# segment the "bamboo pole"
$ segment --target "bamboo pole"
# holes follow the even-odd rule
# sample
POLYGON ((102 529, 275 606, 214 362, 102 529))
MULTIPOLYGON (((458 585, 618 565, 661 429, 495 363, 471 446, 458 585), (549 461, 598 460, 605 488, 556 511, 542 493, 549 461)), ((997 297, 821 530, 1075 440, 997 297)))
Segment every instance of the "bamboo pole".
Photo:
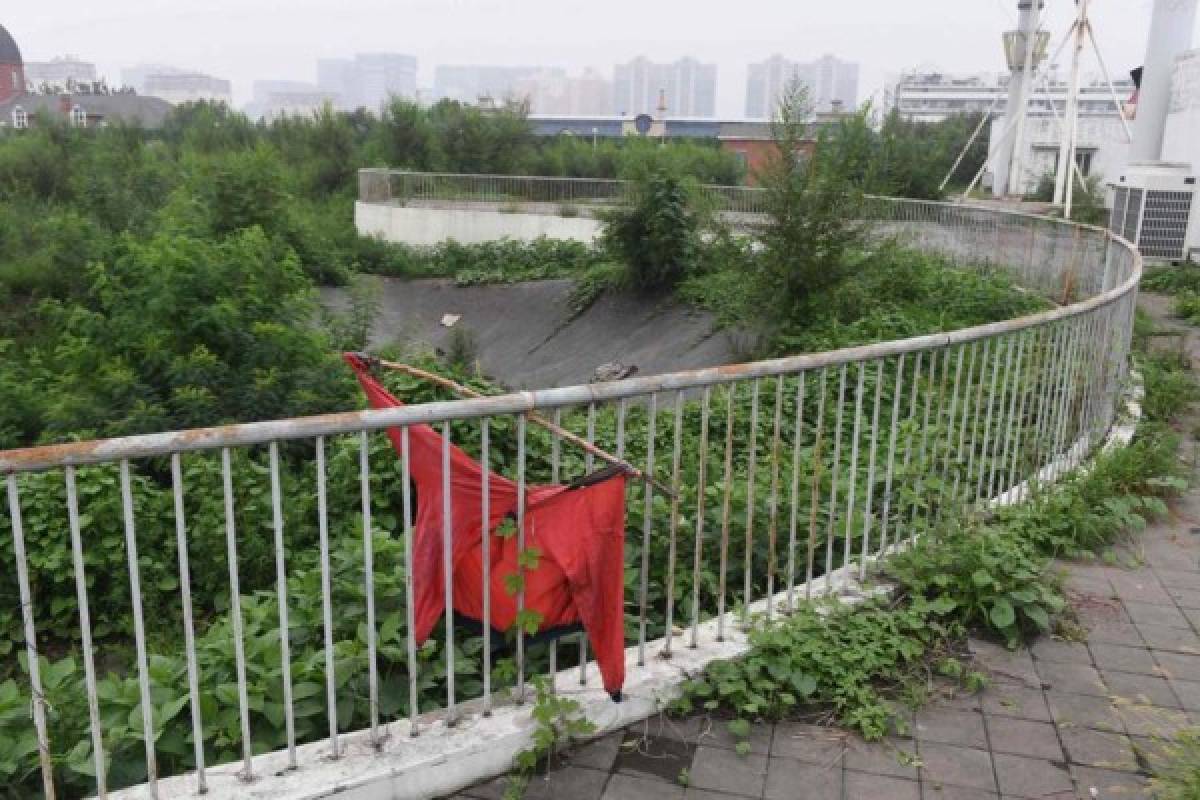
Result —
MULTIPOLYGON (((586 451, 610 464, 623 467, 630 475, 651 485, 669 497, 676 496, 673 490, 628 462, 613 455, 535 412, 529 412, 526 416, 529 421, 574 444, 586 451)), ((385 368, 427 381, 464 397, 479 398, 485 396, 470 388, 437 374, 406 364, 377 359, 376 363, 385 368)))

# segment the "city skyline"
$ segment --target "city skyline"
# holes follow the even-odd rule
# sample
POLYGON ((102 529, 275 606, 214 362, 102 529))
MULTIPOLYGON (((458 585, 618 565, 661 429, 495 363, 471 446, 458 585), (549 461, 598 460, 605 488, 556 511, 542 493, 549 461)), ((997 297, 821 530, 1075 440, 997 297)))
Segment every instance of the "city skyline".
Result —
MULTIPOLYGON (((1015 23, 1015 0, 1000 0, 964 7, 960 0, 923 0, 919 8, 875 0, 849 0, 823 9, 818 19, 777 0, 746 0, 734 15, 709 0, 648 5, 616 0, 601 9, 577 1, 528 0, 517 14, 498 0, 415 0, 395 5, 376 0, 344 0, 331 15, 326 1, 298 0, 281 19, 277 4, 261 0, 177 0, 171 3, 113 0, 103 5, 66 9, 63 3, 24 4, 5 11, 3 23, 21 40, 29 61, 45 61, 68 52, 94 62, 109 79, 131 62, 167 62, 232 80, 236 107, 247 103, 254 79, 293 79, 316 83, 316 60, 369 52, 409 53, 419 59, 417 85, 431 88, 436 64, 539 65, 577 75, 590 66, 606 75, 609 67, 643 55, 655 62, 672 62, 686 56, 719 66, 716 112, 719 117, 743 117, 747 67, 778 53, 791 60, 811 61, 826 53, 861 64, 859 100, 877 99, 890 80, 905 70, 933 66, 948 73, 1001 72, 1004 64, 999 35, 1015 23)), ((1122 76, 1142 59, 1149 5, 1143 0, 1121 3, 1100 0, 1093 4, 1094 25, 1114 76, 1122 76)), ((1049 0, 1048 25, 1057 43, 1075 7, 1066 0, 1049 0)))

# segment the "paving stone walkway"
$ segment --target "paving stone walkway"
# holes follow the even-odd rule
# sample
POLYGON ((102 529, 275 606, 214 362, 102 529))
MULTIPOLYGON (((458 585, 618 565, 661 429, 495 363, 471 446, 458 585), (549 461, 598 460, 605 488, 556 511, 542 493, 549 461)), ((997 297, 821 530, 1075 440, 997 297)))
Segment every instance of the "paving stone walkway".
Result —
MULTIPOLYGON (((934 701, 913 716, 910 734, 871 744, 841 729, 791 722, 753 727, 749 755, 739 755, 723 721, 700 716, 678 721, 660 716, 604 737, 567 755, 558 769, 532 780, 525 797, 535 800, 733 800, 738 797, 777 800, 995 800, 1002 798, 1117 798, 1146 796, 1147 774, 1164 741, 1183 727, 1200 723, 1200 534, 1191 532, 1200 522, 1199 492, 1176 504, 1172 519, 1150 528, 1122 558, 1138 560, 1136 569, 1082 563, 1068 565, 1068 594, 1087 632, 1086 643, 1044 638, 1027 650, 1011 652, 998 645, 973 640, 971 649, 992 675, 991 685, 979 696, 937 687, 934 701)), ((457 798, 496 800, 504 794, 504 777, 462 792, 457 798)))
MULTIPOLYGON (((1045 637, 1026 650, 1011 652, 995 644, 972 640, 972 651, 992 676, 988 689, 975 696, 935 686, 935 700, 913 715, 909 734, 870 744, 842 729, 792 722, 754 726, 748 755, 739 755, 724 722, 699 716, 680 721, 661 716, 603 737, 569 754, 550 774, 533 778, 525 795, 532 800, 870 800, 982 800, 1146 797, 1150 769, 1166 741, 1185 726, 1200 725, 1200 490, 1193 490, 1173 505, 1170 517, 1149 529, 1119 555, 1124 567, 1090 563, 1064 564, 1068 596, 1087 634, 1081 642, 1045 637)), ((497 800, 503 796, 505 777, 461 792, 456 798, 497 800)))

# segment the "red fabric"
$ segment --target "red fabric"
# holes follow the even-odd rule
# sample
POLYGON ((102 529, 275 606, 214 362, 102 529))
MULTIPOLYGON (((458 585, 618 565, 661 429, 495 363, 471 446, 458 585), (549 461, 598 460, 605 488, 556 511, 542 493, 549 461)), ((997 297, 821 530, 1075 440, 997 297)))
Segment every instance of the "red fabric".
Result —
MULTIPOLYGON (((618 475, 587 487, 535 486, 526 488, 525 547, 541 551, 538 568, 525 571, 525 607, 542 614, 540 631, 581 622, 587 634, 608 692, 616 696, 624 682, 624 613, 623 602, 625 475, 618 475)), ((409 426, 409 469, 418 493, 413 548, 414 634, 418 643, 424 643, 445 611, 443 564, 443 437, 429 425, 409 426)), ((463 615, 483 622, 482 515, 483 467, 453 444, 449 448, 454 609, 463 615)), ((495 530, 505 518, 516 513, 517 488, 514 482, 488 471, 489 494, 490 626, 507 631, 516 620, 516 598, 506 590, 504 576, 518 573, 516 537, 497 537, 495 530)), ((372 408, 403 406, 373 375, 358 356, 346 353, 345 360, 353 368, 372 408)), ((403 452, 400 429, 387 430, 398 455, 403 452)))

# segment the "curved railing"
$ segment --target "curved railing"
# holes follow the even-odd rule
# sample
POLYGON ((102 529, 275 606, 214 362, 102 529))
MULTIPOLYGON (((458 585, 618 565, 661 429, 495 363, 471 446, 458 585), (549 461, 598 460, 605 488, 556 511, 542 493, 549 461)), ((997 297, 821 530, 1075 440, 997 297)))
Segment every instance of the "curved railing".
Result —
MULTIPOLYGON (((242 760, 240 779, 264 779, 254 754, 271 749, 301 772, 344 754, 338 739, 348 727, 363 728, 378 757, 409 747, 429 711, 451 724, 523 695, 529 675, 558 667, 560 645, 527 649, 519 632, 511 662, 448 619, 434 646, 418 647, 412 638, 409 520, 408 463, 394 457, 381 431, 427 423, 519 485, 570 479, 593 468, 593 459, 526 423, 533 412, 554 418, 659 478, 669 496, 633 481, 628 488, 627 628, 633 674, 652 658, 721 639, 737 611, 753 605, 780 612, 835 587, 834 575, 863 576, 869 562, 947 514, 968 511, 995 497, 1019 498, 1032 483, 1051 481, 1089 454, 1113 424, 1127 367, 1141 260, 1129 243, 1105 231, 1001 210, 873 198, 867 214, 878 231, 972 269, 999 270, 1055 302, 1052 310, 995 324, 842 350, 619 381, 455 401, 0 452, 10 505, 7 523, 25 638, 32 717, 49 794, 72 742, 53 740, 60 713, 35 656, 72 651, 83 663, 88 710, 81 719, 102 793, 117 757, 144 759, 149 792, 162 771, 190 769, 189 790, 204 788, 213 761, 242 760), (32 556, 24 520, 51 516, 71 548, 71 566, 32 556), (111 710, 118 701, 100 666, 128 672, 121 687, 137 701, 117 735, 111 710), (78 636, 39 627, 40 618, 61 612, 64 603, 79 620, 78 636), (147 575, 138 550, 166 554, 179 568, 147 575), (97 570, 98 548, 120 548, 124 570, 97 570), (122 662, 92 656, 131 638, 136 650, 122 662), (113 603, 129 611, 96 632, 92 620, 113 603), (322 756, 305 760, 296 744, 320 739, 322 756), (46 594, 63 584, 74 587, 74 597, 46 594)), ((586 642, 579 642, 579 676, 589 684, 586 642)))

